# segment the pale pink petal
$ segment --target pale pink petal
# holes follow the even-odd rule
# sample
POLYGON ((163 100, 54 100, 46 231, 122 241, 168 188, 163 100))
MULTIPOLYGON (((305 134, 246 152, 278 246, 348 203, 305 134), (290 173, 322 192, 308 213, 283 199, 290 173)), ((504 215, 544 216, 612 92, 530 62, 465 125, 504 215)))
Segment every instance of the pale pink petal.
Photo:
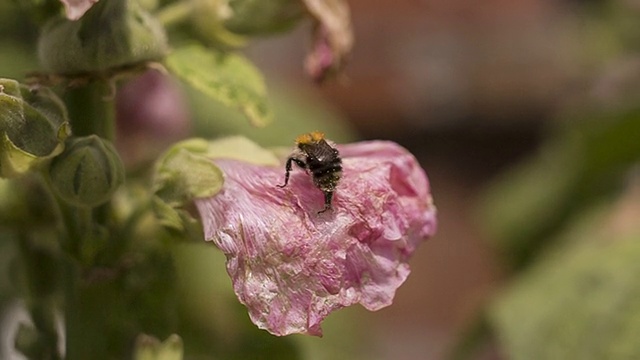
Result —
POLYGON ((98 2, 98 0, 60 0, 63 4, 65 8, 66 16, 69 20, 77 20, 83 16, 94 4, 98 2))
POLYGON ((410 271, 407 262, 419 244, 436 232, 436 213, 426 175, 413 156, 403 148, 391 142, 376 141, 339 146, 343 161, 343 178, 334 196, 333 209, 323 214, 316 213, 323 208, 323 193, 314 187, 309 176, 303 171, 294 169, 288 186, 282 189, 275 186, 283 182, 284 167, 259 166, 232 160, 215 160, 225 173, 224 189, 214 197, 195 201, 204 224, 205 238, 213 242, 227 255, 227 269, 239 300, 246 305, 252 320, 256 325, 276 335, 299 333, 322 335, 320 323, 332 311, 358 303, 370 310, 377 310, 391 304, 397 288, 405 281, 410 271))

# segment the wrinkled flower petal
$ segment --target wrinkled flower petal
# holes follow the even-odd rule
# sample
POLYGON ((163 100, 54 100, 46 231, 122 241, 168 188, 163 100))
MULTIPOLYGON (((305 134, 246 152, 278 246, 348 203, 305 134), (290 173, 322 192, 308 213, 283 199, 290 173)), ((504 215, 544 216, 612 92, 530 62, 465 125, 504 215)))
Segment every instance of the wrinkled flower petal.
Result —
POLYGON ((313 186, 311 178, 302 170, 294 169, 288 186, 282 189, 275 186, 283 183, 284 167, 259 166, 233 160, 214 160, 225 173, 225 186, 216 196, 195 201, 204 223, 206 239, 214 242, 227 256, 227 269, 239 300, 247 306, 252 321, 259 327, 277 335, 297 333, 321 335, 321 321, 333 311, 358 303, 373 311, 391 305, 396 290, 406 279, 410 271, 407 261, 420 243, 436 232, 436 211, 432 201, 428 179, 414 157, 403 148, 391 142, 374 141, 338 146, 343 160, 343 177, 334 196, 333 209, 321 214, 316 213, 323 208, 323 193, 313 186))
POLYGON ((66 17, 70 20, 77 20, 83 16, 94 4, 98 2, 98 0, 60 0, 63 4, 65 8, 66 17))

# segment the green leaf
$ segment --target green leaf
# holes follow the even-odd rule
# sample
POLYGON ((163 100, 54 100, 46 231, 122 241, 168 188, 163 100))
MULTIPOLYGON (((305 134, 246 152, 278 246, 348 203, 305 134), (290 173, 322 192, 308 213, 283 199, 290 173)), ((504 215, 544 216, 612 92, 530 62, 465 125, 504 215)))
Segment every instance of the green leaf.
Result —
POLYGON ((227 106, 239 109, 255 126, 262 126, 268 123, 272 118, 266 95, 266 87, 261 73, 245 58, 237 54, 227 53, 194 45, 178 49, 167 57, 166 62, 168 69, 188 84, 227 106))
POLYGON ((6 79, 0 79, 0 177, 16 177, 26 172, 43 161, 51 158, 62 152, 64 145, 64 140, 69 136, 70 132, 66 109, 62 103, 53 92, 45 88, 31 89, 12 80, 6 79))
POLYGON ((292 147, 295 139, 298 135, 314 130, 319 130, 325 133, 330 139, 339 143, 352 142, 356 137, 354 129, 349 126, 344 116, 312 92, 305 88, 284 86, 280 83, 269 87, 269 103, 273 106, 274 120, 269 125, 263 128, 258 128, 243 120, 243 115, 217 102, 212 101, 204 94, 193 89, 187 89, 196 133, 204 137, 215 137, 241 134, 265 147, 281 146, 292 147))
POLYGON ((143 334, 137 337, 135 350, 133 360, 183 360, 183 340, 176 334, 171 335, 162 343, 154 337, 143 334))
POLYGON ((639 212, 631 213, 625 210, 613 218, 609 211, 589 214, 582 219, 563 240, 563 246, 559 246, 518 279, 515 285, 499 298, 492 308, 491 316, 506 357, 513 360, 592 359, 640 359, 640 343, 637 338, 640 331, 640 283, 637 278, 640 273, 640 230, 636 221, 639 212), (612 219, 612 224, 603 224, 602 219, 612 219), (627 225, 621 227, 620 220, 627 218, 627 225))

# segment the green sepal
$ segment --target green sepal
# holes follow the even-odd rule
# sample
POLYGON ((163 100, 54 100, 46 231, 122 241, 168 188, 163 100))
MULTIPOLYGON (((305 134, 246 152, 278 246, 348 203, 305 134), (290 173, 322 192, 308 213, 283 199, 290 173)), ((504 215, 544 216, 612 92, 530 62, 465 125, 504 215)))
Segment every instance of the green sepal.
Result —
POLYGON ((221 189, 224 182, 223 172, 207 156, 208 141, 202 139, 192 139, 177 143, 164 153, 158 162, 155 171, 153 190, 155 194, 170 206, 179 207, 184 205, 196 198, 201 198, 213 196, 221 189))
POLYGON ((183 360, 183 342, 180 336, 173 334, 168 337, 164 342, 160 342, 157 338, 147 335, 141 333, 136 340, 133 360, 183 360))
POLYGON ((190 241, 192 240, 201 241, 204 237, 202 226, 199 221, 192 216, 188 211, 180 208, 170 206, 160 198, 157 196, 152 197, 152 205, 154 213, 160 224, 163 227, 175 237, 190 241))
POLYGON ((272 152, 262 148, 244 137, 234 136, 211 141, 197 138, 186 140, 176 144, 161 156, 156 166, 153 185, 154 197, 152 201, 155 214, 164 227, 177 234, 181 234, 190 239, 202 239, 202 228, 198 221, 194 219, 188 211, 183 208, 195 199, 215 196, 222 189, 224 182, 224 174, 212 159, 220 158, 233 159, 256 164, 267 165, 275 165, 279 163, 277 158, 272 152))
POLYGON ((156 164, 153 182, 153 189, 152 206, 157 219, 162 226, 176 236, 188 239, 199 239, 203 238, 201 225, 183 208, 196 198, 213 196, 220 191, 224 182, 223 172, 206 156, 208 145, 208 141, 201 139, 191 139, 177 143, 164 153, 156 164))
POLYGON ((223 52, 194 45, 190 45, 176 50, 166 58, 166 64, 169 70, 189 85, 199 90, 213 99, 229 107, 239 110, 256 126, 263 126, 271 121, 272 115, 268 102, 265 83, 262 74, 244 57, 238 54, 223 52))
POLYGON ((25 173, 44 161, 61 153, 64 148, 64 142, 70 133, 70 128, 66 109, 58 97, 50 90, 46 88, 37 88, 31 89, 13 80, 7 79, 0 79, 0 177, 16 177, 25 173))
POLYGON ((213 159, 220 158, 234 159, 256 164, 267 165, 275 165, 279 163, 277 157, 271 152, 262 148, 246 138, 239 136, 221 138, 210 142, 204 139, 196 138, 183 141, 176 144, 164 153, 158 161, 155 170, 153 189, 155 194, 163 201, 171 206, 176 207, 184 206, 194 199, 214 196, 221 190, 224 182, 223 172, 214 164, 213 159))
POLYGON ((168 47, 167 39, 164 29, 160 23, 133 0, 110 0, 97 2, 79 20, 74 21, 61 17, 50 20, 43 29, 38 45, 38 55, 43 68, 47 71, 59 74, 69 75, 102 72, 119 67, 134 66, 141 63, 160 60, 166 55, 168 47))
POLYGON ((191 25, 200 41, 208 45, 237 48, 245 45, 251 36, 263 35, 286 31, 296 25, 306 14, 306 10, 301 1, 295 0, 273 0, 269 1, 251 0, 189 0, 192 6, 191 25))
POLYGON ((203 44, 220 47, 229 48, 238 48, 246 45, 248 39, 244 36, 233 32, 226 28, 224 24, 225 19, 230 16, 231 10, 226 1, 212 0, 189 0, 192 7, 191 18, 191 26, 196 36, 203 44))

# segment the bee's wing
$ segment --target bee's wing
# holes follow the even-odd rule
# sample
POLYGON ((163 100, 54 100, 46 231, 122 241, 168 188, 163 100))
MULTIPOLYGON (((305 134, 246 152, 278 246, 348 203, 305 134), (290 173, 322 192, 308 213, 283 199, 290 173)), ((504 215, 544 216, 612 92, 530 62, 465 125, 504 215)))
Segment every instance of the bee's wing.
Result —
POLYGON ((335 161, 338 157, 338 153, 336 149, 332 147, 326 142, 322 141, 315 146, 312 150, 309 155, 315 157, 318 161, 323 162, 328 162, 335 161))

